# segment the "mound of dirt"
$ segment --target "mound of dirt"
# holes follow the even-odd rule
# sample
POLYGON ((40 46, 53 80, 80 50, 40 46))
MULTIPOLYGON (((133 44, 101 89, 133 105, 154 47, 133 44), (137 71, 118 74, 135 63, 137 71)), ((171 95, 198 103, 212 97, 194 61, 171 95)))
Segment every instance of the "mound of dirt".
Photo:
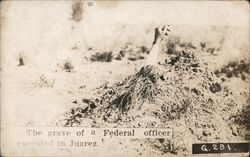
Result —
POLYGON ((232 129, 234 129, 234 133, 235 135, 240 134, 244 134, 245 140, 250 141, 250 98, 249 98, 246 103, 246 104, 241 111, 231 118, 233 122, 232 125, 232 129))
MULTIPOLYGON (((149 139, 129 140, 139 144, 132 149, 142 150, 142 144, 150 147, 153 149, 146 149, 160 154, 169 152, 172 153, 190 153, 192 144, 196 142, 221 142, 230 140, 237 141, 243 139, 244 135, 234 133, 235 128, 231 128, 231 117, 235 116, 240 107, 236 104, 237 100, 232 93, 227 87, 220 84, 219 80, 214 73, 208 70, 206 63, 196 57, 193 53, 183 51, 166 59, 164 63, 159 64, 155 66, 148 66, 142 67, 140 71, 133 75, 128 77, 123 81, 117 83, 111 87, 104 86, 99 92, 100 97, 90 101, 92 105, 88 105, 84 107, 75 108, 66 114, 66 118, 62 125, 67 126, 98 127, 121 127, 144 128, 173 128, 174 137, 170 140, 164 139, 149 139)), ((143 153, 149 153, 145 151, 143 153)))

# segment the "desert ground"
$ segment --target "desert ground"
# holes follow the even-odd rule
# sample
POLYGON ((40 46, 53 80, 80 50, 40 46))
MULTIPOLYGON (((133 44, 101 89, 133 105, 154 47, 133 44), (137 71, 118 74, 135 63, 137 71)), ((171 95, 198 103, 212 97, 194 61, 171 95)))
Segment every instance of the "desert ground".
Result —
MULTIPOLYGON (((89 107, 89 100, 103 99, 104 103, 107 99, 101 96, 109 89, 114 87, 118 92, 125 90, 116 83, 132 85, 125 80, 132 80, 145 64, 147 57, 152 45, 154 34, 154 29, 161 24, 169 24, 171 29, 169 36, 162 42, 159 58, 159 68, 153 69, 153 74, 160 78, 164 74, 169 74, 164 68, 161 72, 162 64, 167 64, 174 81, 181 79, 183 84, 191 88, 193 79, 185 76, 197 78, 202 84, 205 80, 199 80, 201 76, 206 77, 211 76, 214 85, 215 81, 223 89, 228 89, 232 93, 230 98, 236 104, 228 113, 240 118, 244 119, 242 123, 237 125, 235 134, 235 128, 228 127, 231 122, 227 121, 225 125, 228 129, 220 138, 233 142, 249 140, 249 107, 249 81, 250 73, 249 38, 249 3, 243 1, 237 2, 193 2, 183 3, 179 1, 158 2, 114 1, 110 2, 94 1, 12 1, 1 3, 1 117, 3 126, 66 126, 70 124, 65 122, 71 117, 68 112, 89 107), (169 64, 176 55, 182 57, 183 51, 196 56, 189 61, 199 64, 204 73, 193 74, 192 70, 183 76, 179 76, 186 70, 173 72, 173 67, 169 64)), ((199 96, 199 100, 190 100, 197 102, 211 98, 216 106, 212 111, 216 112, 217 118, 220 119, 219 111, 223 109, 224 102, 230 100, 222 98, 225 93, 214 94, 209 91, 203 91, 204 95, 199 96)), ((167 89, 166 84, 160 84, 163 90, 172 90, 169 96, 156 95, 156 102, 170 102, 169 98, 177 100, 174 96, 182 86, 175 82, 169 82, 171 88, 167 89)), ((215 139, 200 130, 191 135, 199 141, 210 141, 215 139)), ((84 116, 75 122, 71 122, 70 126, 94 127, 84 116)), ((155 151, 133 152, 143 155, 172 152, 155 147, 155 151)), ((103 126, 113 127, 117 124, 111 120, 104 124, 100 122, 98 127, 103 126)), ((195 97, 190 90, 185 96, 195 97)), ((117 125, 123 126, 136 127, 127 123, 117 125)), ((156 125, 162 127, 163 123, 157 120, 156 125)), ((100 114, 99 111, 91 111, 92 114, 100 114)), ((178 118, 170 113, 173 119, 178 118)), ((196 89, 202 90, 198 84, 196 89)), ((216 123, 215 125, 219 125, 225 121, 216 123)), ((140 123, 140 118, 134 121, 140 123)), ((139 124, 144 127, 149 124, 139 124)), ((99 110, 98 102, 95 106, 99 110)), ((115 113, 118 109, 111 109, 115 113)), ((180 67, 186 67, 182 65, 180 60, 180 67)))

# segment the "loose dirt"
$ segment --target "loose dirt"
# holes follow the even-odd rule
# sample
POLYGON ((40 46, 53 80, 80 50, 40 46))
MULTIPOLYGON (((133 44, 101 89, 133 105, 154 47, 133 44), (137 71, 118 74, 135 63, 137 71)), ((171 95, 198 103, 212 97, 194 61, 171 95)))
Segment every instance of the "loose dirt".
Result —
MULTIPOLYGON (((197 142, 211 142, 228 141, 239 141, 249 136, 246 131, 237 132, 239 125, 233 125, 236 121, 237 113, 239 114, 241 104, 237 104, 237 99, 229 88, 221 83, 221 81, 213 72, 209 71, 205 62, 194 55, 194 53, 186 51, 182 51, 179 53, 168 57, 164 63, 160 63, 155 66, 147 66, 143 67, 136 73, 126 78, 126 79, 111 86, 104 85, 99 88, 97 92, 99 96, 94 99, 88 100, 84 99, 85 106, 74 108, 65 114, 65 119, 60 121, 60 125, 69 126, 96 127, 119 127, 142 128, 173 128, 174 137, 170 140, 164 139, 150 139, 132 140, 123 141, 124 145, 132 142, 137 144, 132 150, 144 150, 142 153, 149 153, 141 148, 143 144, 151 147, 150 152, 163 154, 168 152, 175 154, 187 154, 191 153, 191 144, 197 142)), ((112 148, 112 144, 106 146, 112 148)))

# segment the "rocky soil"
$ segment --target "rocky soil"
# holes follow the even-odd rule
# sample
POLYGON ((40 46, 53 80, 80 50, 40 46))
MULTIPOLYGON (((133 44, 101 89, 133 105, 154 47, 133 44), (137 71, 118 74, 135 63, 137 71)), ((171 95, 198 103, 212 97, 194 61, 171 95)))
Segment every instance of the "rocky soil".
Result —
MULTIPOLYGON (((169 56, 164 62, 154 66, 147 66, 143 67, 136 73, 127 77, 126 79, 118 82, 112 86, 103 85, 98 89, 96 98, 82 100, 85 105, 72 109, 65 114, 65 118, 59 122, 59 125, 68 126, 97 127, 118 127, 141 128, 173 128, 174 136, 172 140, 162 139, 150 139, 136 140, 138 146, 133 149, 144 150, 139 148, 142 143, 148 145, 156 153, 190 154, 191 148, 191 144, 195 142, 206 142, 211 141, 215 142, 226 141, 239 141, 245 139, 249 139, 249 132, 246 131, 249 126, 249 110, 241 111, 241 106, 245 104, 239 104, 236 96, 214 73, 207 68, 207 64, 201 59, 195 56, 194 53, 187 51, 181 51, 180 53, 169 56)), ((125 141, 124 146, 133 140, 125 141)))

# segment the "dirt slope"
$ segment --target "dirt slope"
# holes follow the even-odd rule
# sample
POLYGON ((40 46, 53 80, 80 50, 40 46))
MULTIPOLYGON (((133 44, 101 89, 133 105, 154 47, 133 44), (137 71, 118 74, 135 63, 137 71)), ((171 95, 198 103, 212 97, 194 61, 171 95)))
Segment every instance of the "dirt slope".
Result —
POLYGON ((138 140, 137 143, 145 143, 154 149, 150 150, 162 153, 170 152, 173 153, 190 153, 191 149, 191 144, 195 142, 206 142, 210 141, 214 142, 225 141, 240 141, 248 134, 243 131, 238 133, 236 125, 232 125, 232 118, 239 112, 240 108, 237 100, 234 96, 233 92, 221 83, 214 73, 208 70, 206 63, 196 57, 193 53, 183 51, 178 54, 172 56, 165 60, 165 63, 161 63, 155 66, 150 66, 142 67, 140 71, 135 74, 128 77, 124 80, 110 87, 103 85, 98 92, 100 96, 95 99, 84 99, 85 106, 71 109, 65 116, 66 118, 60 124, 67 126, 100 127, 121 127, 144 128, 173 128, 174 136, 172 140, 162 139, 153 140, 149 139, 138 140))

